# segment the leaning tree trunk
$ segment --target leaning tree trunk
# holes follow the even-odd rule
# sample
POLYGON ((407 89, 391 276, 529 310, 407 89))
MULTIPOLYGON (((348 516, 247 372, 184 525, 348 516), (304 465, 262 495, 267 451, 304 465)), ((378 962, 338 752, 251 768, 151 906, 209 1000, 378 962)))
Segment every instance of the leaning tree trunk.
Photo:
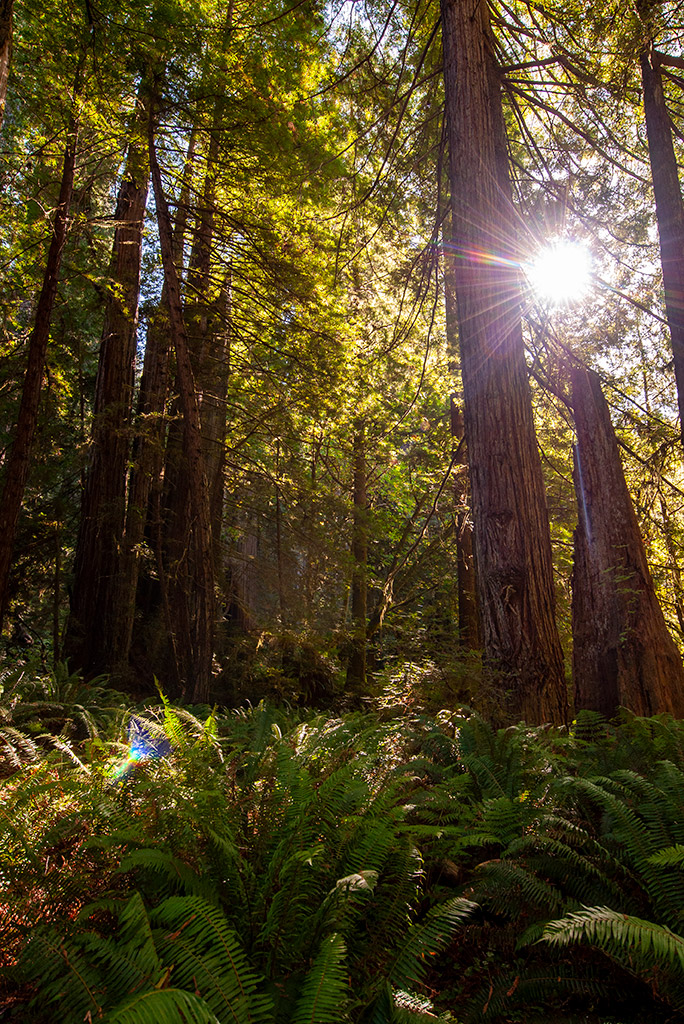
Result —
POLYGON ((670 330, 680 418, 680 434, 684 445, 684 204, 680 187, 677 162, 673 144, 671 123, 665 100, 659 58, 651 42, 642 51, 640 60, 642 77, 644 110, 659 235, 666 314, 670 330))
POLYGON ((351 615, 352 635, 347 664, 346 685, 347 690, 362 691, 366 685, 367 637, 367 571, 368 549, 368 511, 366 465, 365 424, 363 420, 358 420, 355 425, 353 452, 353 508, 352 541, 351 615))
POLYGON ((123 609, 131 600, 121 586, 128 579, 122 571, 121 556, 126 514, 127 478, 131 447, 131 434, 142 243, 149 177, 146 103, 139 94, 115 215, 116 224, 97 376, 92 433, 75 558, 73 597, 65 650, 73 667, 90 676, 117 668, 122 658, 119 625, 123 609))
POLYGON ((184 663, 190 666, 191 676, 187 680, 194 701, 203 702, 209 699, 211 690, 214 621, 215 611, 213 554, 210 499, 204 463, 200 414, 186 328, 184 323, 179 280, 174 260, 172 226, 154 143, 153 121, 150 117, 150 162, 159 227, 159 234, 168 304, 170 333, 176 356, 177 377, 184 429, 183 439, 186 469, 188 474, 189 542, 193 555, 194 576, 192 594, 188 595, 190 611, 188 637, 176 637, 176 643, 187 640, 189 648, 184 663))
POLYGON ((619 705, 644 716, 666 711, 684 717, 684 670, 680 656, 670 635, 654 589, 636 516, 623 473, 617 441, 597 374, 580 368, 572 371, 573 405, 577 436, 574 476, 578 505, 578 524, 574 536, 575 554, 572 615, 574 644, 573 663, 576 709, 589 708, 612 718, 619 705))
POLYGON ((504 718, 559 723, 566 721, 567 705, 562 653, 555 621, 555 602, 548 517, 535 433, 522 334, 519 270, 515 267, 515 238, 521 234, 512 203, 500 85, 494 59, 494 46, 486 3, 468 4, 461 0, 441 0, 453 239, 458 251, 452 255, 457 308, 474 522, 474 539, 485 664, 494 685, 494 700, 504 718))
POLYGON ((30 466, 30 459, 38 417, 40 398, 52 316, 57 290, 63 252, 66 241, 69 215, 74 180, 77 138, 76 126, 71 125, 65 152, 60 191, 47 260, 33 328, 28 341, 28 360, 14 441, 6 463, 6 476, 0 506, 0 619, 1 631, 8 598, 11 563, 16 529, 30 466))

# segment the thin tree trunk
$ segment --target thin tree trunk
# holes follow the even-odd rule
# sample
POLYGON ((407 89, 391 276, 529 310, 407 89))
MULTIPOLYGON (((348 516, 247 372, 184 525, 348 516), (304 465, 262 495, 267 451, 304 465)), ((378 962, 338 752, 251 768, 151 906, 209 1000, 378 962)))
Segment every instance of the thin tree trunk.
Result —
POLYGON ((597 374, 577 367, 572 373, 573 405, 577 436, 574 475, 578 504, 578 525, 575 532, 575 561, 573 575, 573 669, 576 709, 589 708, 612 718, 619 705, 644 716, 665 712, 684 717, 684 670, 680 656, 669 633, 655 593, 636 516, 623 473, 616 437, 597 374))
POLYGON ((122 608, 131 601, 123 586, 128 580, 122 569, 121 555, 125 524, 127 479, 130 454, 142 240, 149 179, 149 161, 147 145, 147 113, 142 85, 139 96, 115 214, 116 227, 110 271, 110 289, 107 295, 95 395, 93 427, 75 558, 73 598, 66 647, 72 665, 91 675, 117 668, 122 658, 120 627, 122 608))
POLYGON ((276 504, 275 513, 277 580, 279 619, 281 628, 285 628, 287 623, 287 603, 285 594, 284 561, 282 530, 282 508, 280 488, 278 481, 280 470, 280 447, 278 442, 276 448, 276 455, 275 472, 276 476, 275 491, 275 500, 276 504))
POLYGON ((54 564, 52 613, 53 655, 53 665, 57 665, 61 658, 61 639, 60 620, 61 598, 61 535, 60 524, 56 522, 54 533, 54 564))
POLYGON ((13 14, 14 0, 0 0, 0 128, 4 119, 9 74, 11 59, 13 27, 13 14))
POLYGON ((680 562, 681 555, 677 548, 674 535, 675 527, 662 490, 661 481, 658 480, 658 495, 663 523, 663 534, 668 555, 668 560, 672 583, 672 599, 679 628, 680 636, 684 640, 684 602, 683 598, 684 592, 680 562))
POLYGON ((659 237, 666 313, 670 330, 680 417, 680 435, 684 445, 684 203, 681 192, 670 119, 664 97, 661 71, 653 46, 651 42, 642 50, 640 59, 643 89, 643 100, 659 237))
POLYGON ((453 239, 459 250, 452 258, 457 307, 474 521, 474 543, 485 662, 494 687, 493 704, 504 718, 561 723, 567 719, 567 703, 562 654, 555 619, 555 602, 548 518, 534 426, 522 335, 519 273, 514 264, 514 239, 520 233, 512 203, 500 86, 494 59, 494 46, 486 3, 467 4, 461 0, 441 0, 453 239))
POLYGON ((194 582, 188 653, 192 676, 187 682, 192 685, 192 699, 201 703, 209 699, 211 690, 214 620, 215 612, 213 556, 210 501, 204 462, 200 416, 186 328, 184 324, 179 280, 174 260, 172 227, 154 143, 153 121, 150 117, 150 163, 158 218, 160 243, 168 301, 171 337, 176 356, 177 375, 184 426, 184 443, 189 492, 190 534, 194 557, 194 582))
POLYGON ((12 555, 17 524, 29 471, 32 448, 38 417, 41 390, 50 331, 50 324, 55 302, 63 252, 67 236, 68 220, 74 180, 77 140, 77 127, 72 123, 68 136, 65 152, 59 197, 41 290, 37 306, 35 320, 28 342, 28 360, 14 441, 6 463, 5 485, 0 502, 0 521, 2 525, 0 532, 0 631, 6 611, 12 555))
POLYGON ((351 611, 352 636, 346 676, 346 686, 348 690, 363 691, 366 684, 367 583, 368 537, 368 515, 366 462, 365 422, 359 419, 355 425, 353 455, 353 499, 351 611))

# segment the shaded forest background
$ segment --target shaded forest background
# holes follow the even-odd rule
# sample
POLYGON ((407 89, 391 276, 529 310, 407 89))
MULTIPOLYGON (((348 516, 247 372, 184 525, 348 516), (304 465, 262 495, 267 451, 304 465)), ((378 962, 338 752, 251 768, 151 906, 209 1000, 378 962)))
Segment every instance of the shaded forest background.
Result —
POLYGON ((684 212, 677 172, 681 146, 682 18, 677 3, 595 4, 590 11, 572 2, 478 5, 476 16, 454 1, 231 3, 15 4, 0 9, 2 226, 0 232, 2 525, 0 577, 5 658, 35 654, 92 678, 104 672, 135 696, 153 695, 156 677, 172 698, 236 704, 268 694, 303 705, 361 699, 407 673, 422 679, 439 704, 472 702, 493 719, 564 722, 580 706, 612 715, 620 704, 639 714, 684 711, 682 548, 681 396, 684 391, 684 212), (535 294, 523 271, 547 242, 562 237, 585 243, 594 261, 591 293, 575 305, 555 307, 535 294))

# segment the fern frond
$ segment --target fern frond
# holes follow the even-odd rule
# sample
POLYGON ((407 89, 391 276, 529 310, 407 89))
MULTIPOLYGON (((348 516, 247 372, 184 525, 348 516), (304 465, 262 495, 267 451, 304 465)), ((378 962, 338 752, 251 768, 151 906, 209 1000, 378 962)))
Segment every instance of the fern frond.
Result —
POLYGON ((479 881, 476 874, 472 895, 477 903, 484 903, 497 913, 506 913, 510 916, 517 916, 525 905, 531 904, 549 914, 557 913, 563 909, 563 897, 558 888, 536 874, 525 866, 506 859, 486 862, 476 868, 478 874, 484 876, 479 881))
POLYGON ((126 1003, 106 1015, 103 1020, 103 1024, 181 1024, 221 1024, 220 1020, 212 1013, 202 999, 182 989, 170 988, 161 988, 139 993, 126 1003))
POLYGON ((237 1024, 262 1024, 270 1020, 272 1006, 268 997, 259 992, 260 979, 249 963, 236 933, 230 928, 222 911, 197 897, 170 897, 152 912, 151 921, 158 929, 155 933, 157 948, 161 956, 174 965, 173 980, 180 986, 200 992, 206 1004, 222 1021, 237 1024))
POLYGON ((558 920, 548 922, 541 939, 553 945, 567 945, 584 940, 613 954, 637 955, 645 960, 655 961, 684 969, 684 938, 664 926, 615 911, 607 907, 592 907, 573 912, 558 920))
POLYGON ((657 866, 666 867, 680 867, 684 866, 684 845, 680 844, 667 847, 653 854, 649 859, 650 863, 657 866))
POLYGON ((187 895, 193 894, 207 897, 215 890, 209 881, 202 878, 182 860, 167 850, 147 847, 128 852, 121 860, 117 873, 137 872, 157 876, 162 882, 167 895, 180 892, 187 895))
POLYGON ((349 986, 346 965, 346 945, 341 935, 333 934, 324 939, 317 955, 302 984, 300 994, 293 1012, 292 1024, 338 1024, 346 1019, 346 1008, 349 996, 349 986))
POLYGON ((42 1009, 54 1004, 59 1006, 60 1020, 67 1022, 81 1022, 89 1011, 93 1014, 101 1014, 103 1000, 102 979, 98 971, 75 943, 63 941, 45 929, 33 933, 19 964, 19 972, 21 976, 40 983, 40 989, 35 1001, 42 1009))
POLYGON ((453 939, 456 932, 473 914, 478 908, 478 904, 464 898, 458 897, 432 908, 425 917, 422 922, 411 927, 388 973, 391 984, 398 988, 410 988, 413 983, 421 980, 428 968, 430 958, 443 950, 453 939))

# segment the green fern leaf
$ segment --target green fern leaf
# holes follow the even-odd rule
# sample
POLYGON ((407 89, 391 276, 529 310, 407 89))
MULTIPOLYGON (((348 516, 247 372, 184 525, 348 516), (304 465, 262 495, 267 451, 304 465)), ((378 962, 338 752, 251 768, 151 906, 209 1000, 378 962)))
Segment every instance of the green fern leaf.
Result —
POLYGON ((237 1024, 261 1024, 270 1020, 272 1008, 269 998, 259 991, 260 979, 249 963, 237 936, 229 927, 225 917, 220 909, 197 897, 168 897, 151 915, 153 923, 165 933, 156 932, 157 948, 165 961, 174 964, 173 981, 179 986, 200 992, 206 1004, 222 1021, 237 1024))
POLYGON ((428 967, 428 958, 444 949, 451 941, 455 933, 472 915, 478 908, 477 904, 460 896, 432 908, 421 923, 411 927, 405 941, 395 958, 389 973, 390 983, 398 988, 409 988, 423 977, 428 967))
POLYGON ((117 1008, 105 1016, 102 1024, 222 1024, 219 1020, 209 1009, 202 999, 182 989, 164 988, 139 993, 124 1005, 117 1008))
POLYGON ((305 978, 293 1013, 292 1024, 337 1024, 346 1018, 345 1010, 349 995, 348 980, 346 966, 346 946, 342 937, 336 933, 324 939, 319 952, 305 978))
POLYGON ((613 954, 631 954, 647 960, 684 968, 684 938, 674 933, 667 927, 618 912, 606 907, 592 907, 573 912, 558 920, 547 923, 541 939, 553 945, 566 945, 585 940, 613 954))
POLYGON ((676 844, 665 848, 652 855, 649 859, 650 863, 657 866, 666 867, 680 867, 684 866, 684 845, 680 844, 676 844))

